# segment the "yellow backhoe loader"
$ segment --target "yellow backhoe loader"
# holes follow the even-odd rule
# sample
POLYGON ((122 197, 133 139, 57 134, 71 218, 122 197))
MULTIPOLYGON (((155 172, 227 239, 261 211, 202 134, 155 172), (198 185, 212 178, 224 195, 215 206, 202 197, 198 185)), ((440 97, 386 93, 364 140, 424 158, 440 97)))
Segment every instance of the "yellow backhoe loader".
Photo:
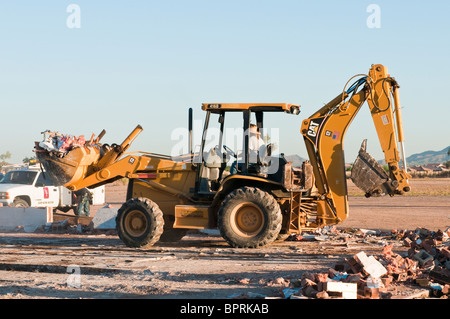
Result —
POLYGON ((192 146, 192 109, 189 110, 189 153, 178 158, 146 152, 126 153, 130 145, 143 129, 138 125, 121 145, 98 144, 75 148, 63 157, 35 146, 37 158, 53 181, 72 190, 102 185, 124 177, 129 179, 126 201, 118 211, 116 222, 118 234, 126 245, 132 247, 148 247, 160 240, 175 240, 183 236, 188 229, 218 228, 224 239, 233 247, 260 247, 271 243, 281 236, 338 224, 346 219, 349 215, 343 146, 344 136, 350 124, 366 100, 389 168, 389 174, 366 152, 364 141, 351 173, 352 180, 369 196, 402 194, 410 189, 403 145, 404 141, 397 82, 383 65, 372 65, 367 75, 358 75, 349 80, 341 93, 302 123, 300 131, 304 138, 309 159, 299 167, 294 167, 281 153, 275 154, 274 146, 270 143, 256 150, 250 149, 254 143, 251 122, 254 117, 256 132, 264 131, 264 119, 275 112, 298 115, 300 111, 300 105, 281 103, 204 103, 202 108, 206 116, 200 148, 195 151, 192 146), (237 117, 242 125, 242 150, 239 154, 224 144, 227 120, 237 117), (213 124, 217 125, 216 140, 208 137, 213 124), (230 172, 227 163, 232 163, 230 172))

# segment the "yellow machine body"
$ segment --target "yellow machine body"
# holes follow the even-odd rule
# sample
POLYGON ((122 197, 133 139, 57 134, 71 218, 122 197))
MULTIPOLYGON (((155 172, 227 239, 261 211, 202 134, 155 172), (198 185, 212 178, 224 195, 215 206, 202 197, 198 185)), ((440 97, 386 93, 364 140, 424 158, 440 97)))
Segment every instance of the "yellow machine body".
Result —
MULTIPOLYGON (((279 232, 288 234, 340 223, 349 216, 345 168, 344 139, 347 129, 363 105, 367 101, 389 171, 366 179, 365 174, 377 165, 369 160, 359 161, 355 172, 355 183, 366 188, 367 195, 384 194, 395 195, 409 191, 409 185, 403 145, 404 141, 398 85, 383 65, 373 65, 368 73, 308 118, 302 121, 300 132, 304 139, 309 158, 301 167, 292 167, 292 163, 284 161, 276 174, 268 175, 263 173, 248 162, 248 155, 237 174, 226 175, 226 153, 218 152, 222 162, 216 167, 220 176, 214 180, 207 180, 205 191, 201 180, 209 168, 204 156, 204 139, 200 153, 200 163, 193 160, 199 155, 192 152, 177 160, 165 155, 144 152, 134 153, 124 153, 143 128, 138 125, 122 144, 106 148, 92 147, 77 148, 62 158, 52 156, 41 150, 37 151, 38 159, 50 173, 51 177, 72 190, 106 184, 120 178, 129 178, 127 202, 122 210, 129 210, 138 217, 124 219, 123 233, 130 226, 130 234, 144 234, 152 223, 146 216, 156 210, 163 212, 166 229, 190 229, 213 228, 229 222, 233 230, 242 224, 246 231, 235 231, 242 234, 239 240, 226 239, 237 247, 246 247, 244 240, 258 237, 267 218, 262 204, 255 204, 258 198, 265 197, 268 201, 266 206, 277 211, 272 219, 277 223, 269 237, 249 246, 260 246, 272 241, 279 232), (233 202, 239 203, 227 215, 223 207, 233 202), (237 218, 235 222, 223 220, 228 215, 237 218), (243 192, 253 199, 246 203, 243 192), (369 178, 373 184, 362 185, 369 178), (262 225, 252 225, 258 222, 262 225)), ((242 112, 244 119, 244 129, 248 131, 250 114, 256 113, 258 129, 263 127, 263 113, 278 112, 298 114, 301 108, 298 104, 278 103, 204 103, 201 108, 208 114, 220 114, 222 122, 227 112, 242 112)), ((143 245, 148 245, 159 238, 160 234, 146 239, 143 245)), ((127 234, 120 237, 137 245, 127 234)), ((361 151, 361 158, 367 156, 364 146, 361 151)), ((248 137, 244 137, 244 145, 248 148, 248 137)), ((163 218, 157 214, 157 221, 163 218)))

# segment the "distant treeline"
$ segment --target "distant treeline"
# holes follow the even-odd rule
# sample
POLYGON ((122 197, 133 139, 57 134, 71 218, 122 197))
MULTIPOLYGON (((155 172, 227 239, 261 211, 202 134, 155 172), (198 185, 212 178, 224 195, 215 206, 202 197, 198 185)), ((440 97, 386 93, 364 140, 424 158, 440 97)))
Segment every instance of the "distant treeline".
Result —
POLYGON ((439 171, 441 172, 436 171, 432 171, 430 172, 409 172, 409 173, 412 177, 413 178, 449 178, 450 176, 450 171, 439 171))

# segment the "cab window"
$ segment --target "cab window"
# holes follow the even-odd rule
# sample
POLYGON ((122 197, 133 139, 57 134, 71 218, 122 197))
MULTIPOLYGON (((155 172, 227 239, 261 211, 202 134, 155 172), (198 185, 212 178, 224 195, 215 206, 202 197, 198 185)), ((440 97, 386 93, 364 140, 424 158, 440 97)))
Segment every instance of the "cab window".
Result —
POLYGON ((47 175, 41 172, 36 182, 35 186, 37 187, 52 186, 52 182, 51 181, 47 175))
POLYGON ((28 185, 32 185, 35 179, 37 172, 29 171, 9 171, 0 182, 2 184, 17 184, 28 185))

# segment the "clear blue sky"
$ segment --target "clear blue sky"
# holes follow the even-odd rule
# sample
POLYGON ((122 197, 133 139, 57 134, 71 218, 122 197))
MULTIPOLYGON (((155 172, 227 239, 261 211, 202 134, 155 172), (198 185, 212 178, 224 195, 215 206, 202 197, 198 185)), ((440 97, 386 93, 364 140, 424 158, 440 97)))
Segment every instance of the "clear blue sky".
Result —
MULTIPOLYGON (((301 104, 303 113, 279 122, 282 153, 306 156, 300 132, 301 121, 338 94, 351 76, 367 72, 372 64, 383 63, 400 84, 407 154, 449 147, 450 92, 450 1, 306 1, 293 0, 161 1, 55 1, 5 1, 0 2, 0 103, 2 112, 0 154, 11 151, 11 162, 20 162, 26 156, 33 156, 34 141, 41 141, 41 131, 48 129, 76 135, 107 132, 102 142, 120 143, 138 123, 145 128, 131 149, 169 154, 175 141, 170 140, 173 129, 187 126, 187 108, 193 106, 195 119, 200 120, 204 115, 200 108, 202 102, 284 102, 301 104), (70 14, 65 10, 72 3, 80 7, 80 28, 68 28, 66 21, 70 14), (365 20, 372 14, 366 10, 370 4, 377 4, 381 10, 379 28, 369 28, 365 20)), ((366 103, 348 131, 345 146, 347 162, 353 162, 362 140, 368 138, 368 150, 378 159, 383 158, 366 103)))

